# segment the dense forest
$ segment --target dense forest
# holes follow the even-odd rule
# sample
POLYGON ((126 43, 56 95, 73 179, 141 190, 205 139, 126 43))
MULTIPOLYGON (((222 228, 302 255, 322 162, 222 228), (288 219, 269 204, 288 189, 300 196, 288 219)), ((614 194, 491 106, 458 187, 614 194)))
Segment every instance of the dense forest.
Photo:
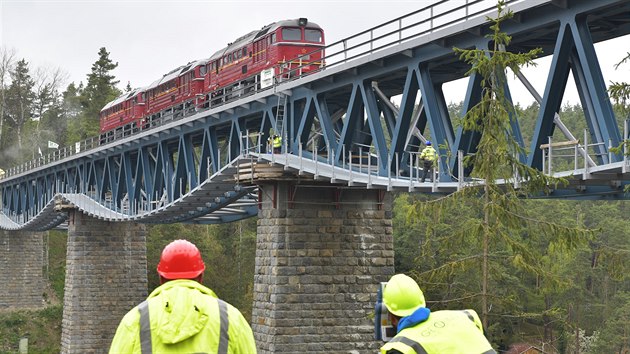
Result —
MULTIPOLYGON (((519 204, 524 216, 543 225, 557 225, 584 230, 560 241, 543 237, 548 234, 522 225, 510 227, 506 233, 511 242, 493 244, 489 253, 488 312, 487 334, 495 346, 504 351, 515 342, 532 345, 548 353, 627 353, 630 347, 630 221, 627 217, 630 206, 626 201, 575 201, 523 198, 519 204)), ((63 70, 32 68, 26 59, 6 48, 0 48, 0 169, 6 169, 48 150, 48 140, 65 146, 98 133, 98 112, 104 105, 122 92, 111 72, 117 65, 104 47, 100 49, 85 83, 67 83, 63 70)), ((464 195, 455 203, 436 205, 444 196, 400 193, 394 196, 393 215, 396 272, 405 272, 418 280, 432 309, 480 308, 482 275, 479 262, 480 244, 476 237, 462 231, 484 216, 477 197, 464 195)), ((204 283, 224 299, 235 305, 249 318, 251 314, 256 236, 256 219, 251 219, 230 224, 209 226, 177 224, 151 226, 147 242, 150 291, 159 285, 155 270, 163 246, 175 238, 189 238, 201 248, 207 265, 204 283)), ((14 352, 18 338, 28 331, 34 352, 59 352, 61 317, 61 303, 65 273, 65 232, 51 231, 46 243, 48 257, 45 272, 53 290, 47 295, 51 306, 41 311, 0 314, 0 352, 14 352)), ((587 127, 582 109, 579 105, 563 106, 559 116, 578 138, 587 127)), ((529 145, 539 107, 535 104, 516 108, 525 142, 529 145)), ((621 126, 624 117, 628 117, 628 89, 623 82, 611 87, 611 95, 618 93, 614 108, 621 126)), ((461 103, 451 103, 448 108, 453 117, 460 117, 461 103)), ((566 140, 556 129, 554 141, 566 140)))

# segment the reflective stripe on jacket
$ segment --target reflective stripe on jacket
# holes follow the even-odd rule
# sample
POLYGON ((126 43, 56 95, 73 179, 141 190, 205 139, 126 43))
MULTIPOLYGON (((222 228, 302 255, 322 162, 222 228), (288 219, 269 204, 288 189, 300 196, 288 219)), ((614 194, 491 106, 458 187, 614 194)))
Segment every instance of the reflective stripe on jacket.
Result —
POLYGON ((148 299, 127 313, 122 320, 117 330, 110 349, 110 353, 208 353, 257 353, 252 331, 249 325, 238 310, 229 304, 217 298, 213 291, 193 280, 173 280, 165 283, 153 291, 148 299))
POLYGON ((481 323, 477 314, 474 310, 452 311, 446 310, 431 313, 426 321, 420 323, 413 327, 406 328, 401 331, 390 341, 381 348, 381 354, 385 354, 392 349, 404 354, 438 354, 442 353, 457 354, 496 354, 491 345, 484 336, 481 323))

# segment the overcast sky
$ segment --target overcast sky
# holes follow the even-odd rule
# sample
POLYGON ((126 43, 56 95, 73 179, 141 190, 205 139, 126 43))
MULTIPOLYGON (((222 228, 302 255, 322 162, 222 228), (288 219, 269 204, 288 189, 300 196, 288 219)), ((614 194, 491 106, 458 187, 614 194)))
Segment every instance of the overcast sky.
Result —
MULTIPOLYGON (((0 0, 0 45, 15 49, 19 58, 25 58, 33 67, 59 67, 68 72, 70 81, 85 83, 92 64, 97 60, 99 47, 106 47, 112 60, 120 64, 114 72, 122 89, 129 81, 133 87, 146 86, 167 72, 190 61, 208 57, 241 35, 278 20, 305 17, 321 26, 325 31, 327 42, 331 43, 361 31, 429 5, 432 1, 351 0, 285 1, 150 0, 109 1, 77 0, 0 0)), ((616 72, 612 66, 624 57, 630 47, 628 37, 596 46, 606 81, 612 79, 630 81, 630 64, 616 72)), ((549 63, 543 60, 538 70, 525 72, 539 91, 543 91, 549 63)), ((534 101, 527 93, 513 92, 513 98, 522 103, 534 101)), ((577 103, 577 94, 569 88, 564 97, 577 103)), ((449 101, 461 101, 459 92, 455 97, 446 96, 449 101)))

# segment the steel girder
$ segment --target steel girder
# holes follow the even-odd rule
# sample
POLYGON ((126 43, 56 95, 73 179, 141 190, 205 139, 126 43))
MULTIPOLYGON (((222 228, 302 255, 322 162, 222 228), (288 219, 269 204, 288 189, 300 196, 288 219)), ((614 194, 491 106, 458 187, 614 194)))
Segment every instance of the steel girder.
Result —
POLYGON ((4 180, 0 187, 2 199, 2 213, 0 217, 0 228, 41 230, 54 227, 65 220, 65 214, 55 212, 68 204, 96 217, 113 221, 134 221, 148 223, 189 222, 196 223, 228 222, 257 215, 257 197, 252 187, 241 186, 235 179, 236 167, 231 164, 247 145, 259 152, 266 148, 261 142, 269 135, 261 130, 276 123, 274 113, 277 108, 277 95, 247 105, 235 107, 221 112, 209 112, 165 125, 60 161, 4 180))
MULTIPOLYGON (((63 218, 50 215, 54 199, 92 210, 93 215, 110 220, 135 220, 141 222, 223 222, 255 214, 255 198, 249 189, 241 187, 233 177, 235 171, 230 162, 249 151, 264 153, 271 129, 282 131, 284 152, 307 157, 337 166, 367 162, 381 176, 391 175, 393 168, 417 174, 415 156, 421 149, 421 137, 430 136, 440 152, 439 180, 450 183, 457 175, 457 152, 474 153, 479 139, 478 133, 455 131, 444 97, 442 84, 464 77, 469 68, 453 54, 452 48, 488 48, 488 24, 482 15, 375 50, 369 50, 350 61, 332 62, 320 71, 238 100, 152 129, 5 179, 1 181, 2 211, 0 228, 18 228, 28 224, 43 228, 63 218), (243 207, 229 217, 207 217, 234 203, 243 207), (401 97, 399 110, 389 101, 395 96, 401 97)), ((621 139, 592 43, 630 34, 630 2, 622 0, 531 0, 513 2, 514 20, 504 23, 503 29, 514 38, 506 50, 516 52, 542 47, 545 55, 552 55, 552 62, 530 146, 522 160, 537 168, 542 168, 540 144, 554 131, 553 117, 559 109, 570 69, 574 76, 585 111, 592 142, 597 144, 599 163, 617 162, 621 157, 614 154, 608 162, 608 140, 615 146, 621 139)), ((472 75, 463 101, 465 112, 479 102, 481 95, 480 78, 472 75)), ((516 140, 522 141, 518 117, 511 117, 516 140)))

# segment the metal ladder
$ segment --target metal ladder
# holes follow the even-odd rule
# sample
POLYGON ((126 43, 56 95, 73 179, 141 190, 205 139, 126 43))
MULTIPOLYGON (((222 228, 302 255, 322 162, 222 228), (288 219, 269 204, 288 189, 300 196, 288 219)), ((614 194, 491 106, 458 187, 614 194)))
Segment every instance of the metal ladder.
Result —
POLYGON ((286 141, 286 133, 284 125, 285 115, 287 100, 287 95, 282 93, 278 93, 278 101, 276 113, 276 132, 282 139, 282 144, 284 145, 286 141))

